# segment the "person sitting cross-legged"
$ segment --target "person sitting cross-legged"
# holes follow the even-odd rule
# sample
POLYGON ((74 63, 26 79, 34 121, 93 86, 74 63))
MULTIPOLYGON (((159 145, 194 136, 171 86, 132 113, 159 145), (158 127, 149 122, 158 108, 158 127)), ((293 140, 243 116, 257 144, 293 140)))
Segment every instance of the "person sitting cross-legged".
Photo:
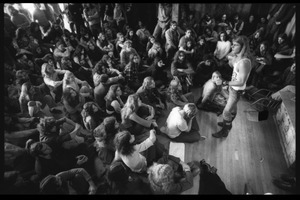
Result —
POLYGON ((177 107, 173 108, 168 117, 166 122, 166 126, 161 127, 160 130, 161 132, 166 134, 172 141, 177 142, 191 143, 196 142, 200 140, 205 140, 206 138, 205 136, 201 136, 199 132, 199 127, 195 117, 197 112, 197 109, 195 104, 191 103, 187 103, 183 108, 179 107, 177 107))

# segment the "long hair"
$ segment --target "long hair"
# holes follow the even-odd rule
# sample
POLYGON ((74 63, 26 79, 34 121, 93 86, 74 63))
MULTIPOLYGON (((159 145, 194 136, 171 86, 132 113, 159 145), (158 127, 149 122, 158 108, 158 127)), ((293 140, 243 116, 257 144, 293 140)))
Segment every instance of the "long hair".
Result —
POLYGON ((108 134, 107 137, 107 141, 112 140, 110 139, 114 138, 117 133, 119 129, 115 127, 115 123, 117 122, 115 117, 113 116, 109 116, 111 117, 106 117, 103 121, 104 129, 105 127, 105 132, 109 133, 108 134))
POLYGON ((27 98, 25 99, 30 100, 30 98, 31 94, 29 93, 30 89, 32 86, 30 82, 25 82, 24 84, 23 82, 21 89, 20 98, 27 98))
POLYGON ((63 92, 63 98, 70 106, 74 108, 80 103, 79 98, 79 93, 77 91, 70 87, 67 87, 63 92), (71 94, 71 90, 75 91, 76 92, 76 96, 74 98, 71 94))
POLYGON ((111 143, 109 142, 114 140, 113 139, 117 133, 118 132, 118 128, 115 127, 116 119, 115 117, 111 116, 110 117, 106 117, 100 125, 93 130, 93 135, 95 139, 96 139, 94 144, 97 149, 100 145, 98 145, 98 142, 102 142, 107 145, 111 143))
POLYGON ((107 101, 108 100, 112 100, 116 98, 116 92, 119 87, 120 87, 119 84, 113 84, 115 85, 111 85, 106 96, 103 98, 107 101))
POLYGON ((142 88, 145 89, 149 89, 149 87, 153 80, 153 77, 149 76, 147 77, 145 77, 142 84, 142 88))
POLYGON ((241 58, 248 58, 252 61, 253 60, 251 60, 253 56, 252 55, 250 51, 249 40, 247 36, 241 35, 236 37, 233 40, 233 42, 236 42, 240 44, 241 46, 241 50, 238 54, 237 56, 241 58))
POLYGON ((130 144, 131 134, 127 131, 123 131, 118 133, 117 133, 114 139, 114 144, 117 151, 123 155, 128 156, 126 155, 131 155, 134 151, 134 146, 131 142, 130 144))
POLYGON ((138 104, 139 96, 136 94, 133 94, 129 95, 125 104, 121 111, 122 121, 128 118, 132 113, 136 112, 139 106, 138 104))
POLYGON ((181 84, 179 80, 175 79, 171 80, 171 81, 168 88, 168 93, 171 94, 175 93, 175 92, 179 91, 178 86, 180 84, 181 84), (175 85, 176 83, 176 87, 175 85))
MULTIPOLYGON (((134 63, 134 59, 135 55, 137 57, 139 57, 139 55, 134 53, 132 54, 130 54, 129 59, 130 60, 129 64, 135 64, 137 63, 134 63)), ((138 61, 137 65, 139 65, 141 61, 140 60, 139 58, 139 63, 138 61)))
POLYGON ((67 71, 64 76, 65 80, 65 82, 67 85, 71 84, 70 80, 68 78, 71 76, 73 76, 75 82, 75 77, 73 73, 71 71, 67 71))
POLYGON ((218 37, 218 41, 221 41, 221 37, 220 39, 221 34, 224 34, 224 38, 225 36, 224 40, 225 42, 228 41, 228 36, 226 32, 224 31, 220 31, 218 37))
POLYGON ((41 68, 41 73, 43 77, 51 77, 52 74, 49 73, 48 69, 51 65, 48 63, 44 63, 41 68))
POLYGON ((184 51, 180 50, 176 52, 173 59, 175 61, 173 62, 178 62, 179 60, 179 56, 180 54, 184 54, 185 56, 183 62, 187 61, 186 60, 186 53, 184 51))
POLYGON ((154 192, 160 193, 167 194, 170 192, 171 188, 174 183, 174 171, 172 167, 170 165, 166 164, 160 164, 154 163, 152 166, 151 165, 147 171, 148 173, 148 179, 151 187, 154 192))
POLYGON ((86 118, 87 116, 91 116, 91 118, 96 122, 94 123, 99 124, 101 121, 101 116, 100 116, 102 113, 100 108, 97 103, 93 102, 88 102, 84 104, 81 113, 82 118, 86 118), (94 106, 98 108, 98 111, 96 112, 94 112, 93 107, 94 106))

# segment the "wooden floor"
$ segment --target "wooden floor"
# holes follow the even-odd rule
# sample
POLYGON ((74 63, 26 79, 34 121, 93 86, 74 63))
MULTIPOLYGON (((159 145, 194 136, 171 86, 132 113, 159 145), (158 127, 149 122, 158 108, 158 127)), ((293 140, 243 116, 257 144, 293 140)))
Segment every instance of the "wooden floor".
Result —
MULTIPOLYGON (((199 161, 203 159, 212 166, 216 166, 218 174, 225 184, 228 190, 233 194, 244 194, 246 184, 249 192, 253 194, 263 194, 267 193, 278 194, 288 194, 287 192, 278 188, 272 183, 272 179, 279 176, 282 173, 287 173, 288 169, 284 157, 280 143, 278 133, 272 116, 270 114, 268 120, 258 122, 254 122, 247 120, 246 113, 243 112, 249 104, 245 99, 241 98, 238 104, 238 113, 236 118, 233 123, 233 126, 227 138, 219 139, 213 138, 211 134, 219 130, 217 122, 222 120, 222 116, 217 117, 214 113, 203 112, 199 111, 197 115, 197 121, 199 125, 201 135, 207 136, 206 140, 191 144, 185 144, 185 163, 194 160, 199 161)), ((199 187, 199 176, 194 178, 194 187, 183 194, 197 194, 199 187)), ((159 127, 164 124, 170 110, 165 112, 163 117, 158 121, 159 127)), ((159 135, 158 140, 168 148, 169 140, 159 135)), ((199 98, 199 90, 193 90, 195 99, 199 98)))

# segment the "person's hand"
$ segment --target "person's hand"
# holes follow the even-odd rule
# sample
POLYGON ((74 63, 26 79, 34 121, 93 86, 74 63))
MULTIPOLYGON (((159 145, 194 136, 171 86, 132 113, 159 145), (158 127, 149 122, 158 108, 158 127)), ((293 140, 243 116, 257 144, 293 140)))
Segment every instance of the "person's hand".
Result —
POLYGON ((154 117, 151 115, 148 116, 144 119, 149 120, 150 120, 154 117))
POLYGON ((223 81, 223 85, 225 86, 228 85, 228 81, 224 80, 226 81, 223 81))
POLYGON ((153 129, 151 129, 150 132, 150 137, 149 135, 150 140, 154 143, 156 139, 156 131, 153 129))
POLYGON ((36 105, 39 107, 41 107, 42 103, 40 101, 36 101, 36 105))
POLYGON ((188 165, 184 162, 180 162, 181 166, 182 164, 183 171, 191 171, 190 166, 188 165))
POLYGON ((158 125, 156 121, 157 120, 152 119, 152 124, 154 127, 158 127, 158 125))
POLYGON ((76 157, 77 159, 77 163, 78 165, 82 165, 84 163, 88 161, 88 157, 84 155, 80 155, 76 157))
POLYGON ((96 185, 91 185, 89 188, 89 195, 92 195, 96 193, 97 189, 95 186, 96 185))
POLYGON ((161 102, 160 102, 159 106, 161 109, 165 109, 165 105, 161 102))

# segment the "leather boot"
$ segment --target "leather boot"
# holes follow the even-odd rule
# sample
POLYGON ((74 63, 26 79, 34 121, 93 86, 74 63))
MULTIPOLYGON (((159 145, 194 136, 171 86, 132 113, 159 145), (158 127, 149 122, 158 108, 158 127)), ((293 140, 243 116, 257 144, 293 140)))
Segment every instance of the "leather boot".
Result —
MULTIPOLYGON (((232 118, 231 122, 235 119, 236 115, 236 113, 234 113, 232 114, 232 118)), ((223 127, 223 122, 219 122, 217 123, 218 125, 219 126, 223 127)), ((232 126, 232 125, 228 128, 231 130, 232 126)))
POLYGON ((221 130, 218 132, 211 135, 216 138, 227 137, 231 127, 232 127, 231 122, 229 121, 223 120, 223 124, 225 124, 221 130))

